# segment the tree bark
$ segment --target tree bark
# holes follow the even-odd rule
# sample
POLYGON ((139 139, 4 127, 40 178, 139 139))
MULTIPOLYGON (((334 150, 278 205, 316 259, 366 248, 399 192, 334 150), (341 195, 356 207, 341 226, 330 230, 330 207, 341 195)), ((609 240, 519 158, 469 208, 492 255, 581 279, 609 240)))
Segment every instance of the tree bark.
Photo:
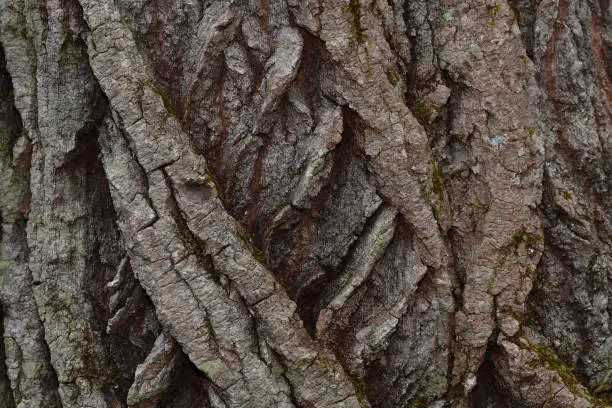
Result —
POLYGON ((612 156, 612 21, 610 1, 369 0, 0 0, 0 335, 0 406, 9 408, 232 407, 612 407, 612 156))

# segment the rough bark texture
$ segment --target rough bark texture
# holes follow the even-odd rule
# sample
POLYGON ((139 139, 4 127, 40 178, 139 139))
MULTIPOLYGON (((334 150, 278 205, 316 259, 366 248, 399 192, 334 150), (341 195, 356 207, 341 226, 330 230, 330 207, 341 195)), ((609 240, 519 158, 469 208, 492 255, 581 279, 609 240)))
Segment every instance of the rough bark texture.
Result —
POLYGON ((612 406, 612 143, 612 4, 607 0, 181 0, 0 0, 0 335, 0 406, 9 408, 363 407, 579 408, 612 406))

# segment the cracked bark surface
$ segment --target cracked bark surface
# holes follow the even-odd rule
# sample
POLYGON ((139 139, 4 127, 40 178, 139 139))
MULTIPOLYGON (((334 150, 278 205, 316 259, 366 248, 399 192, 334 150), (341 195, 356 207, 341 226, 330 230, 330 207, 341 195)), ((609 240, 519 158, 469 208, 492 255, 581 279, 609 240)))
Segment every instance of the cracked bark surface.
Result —
POLYGON ((612 21, 610 1, 368 0, 183 0, 0 0, 0 321, 0 407, 75 407, 226 407, 604 407, 612 405, 612 210, 610 202, 612 99, 612 21))

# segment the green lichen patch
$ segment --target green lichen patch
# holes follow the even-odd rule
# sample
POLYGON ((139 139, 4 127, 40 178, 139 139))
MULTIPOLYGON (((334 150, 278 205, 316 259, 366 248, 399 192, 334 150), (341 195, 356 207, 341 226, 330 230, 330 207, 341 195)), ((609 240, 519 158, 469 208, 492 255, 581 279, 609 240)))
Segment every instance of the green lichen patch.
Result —
POLYGON ((569 390, 571 392, 576 395, 584 398, 596 406, 607 406, 605 401, 593 396, 583 384, 578 380, 571 367, 561 360, 552 349, 534 342, 527 338, 521 329, 515 336, 509 339, 520 348, 524 350, 529 350, 536 353, 541 363, 546 367, 555 371, 569 390))
POLYGON ((240 226, 238 228, 238 235, 246 245, 248 249, 256 260, 262 264, 266 265, 265 255, 263 251, 256 246, 254 237, 240 226))
POLYGON ((415 395, 408 401, 408 405, 406 405, 410 408, 428 408, 433 401, 434 400, 432 397, 428 396, 415 395))
POLYGON ((217 180, 213 173, 211 171, 207 171, 205 174, 203 181, 206 184, 214 187, 216 192, 219 199, 223 200, 224 198, 224 193, 223 189, 221 185, 217 180))
POLYGON ((589 213, 589 209, 585 206, 583 209, 583 211, 582 218, 586 221, 590 223, 591 221, 592 223, 592 219, 589 213))
POLYGON ((390 83, 394 86, 396 86, 402 82, 402 78, 399 72, 395 68, 391 68, 386 71, 386 73, 387 77, 390 83))
POLYGON ((319 354, 316 359, 314 364, 318 365, 321 370, 323 375, 329 379, 334 380, 332 379, 336 378, 341 369, 339 363, 333 359, 323 354, 319 354))
POLYGON ((428 125, 431 118, 433 114, 433 109, 421 99, 419 99, 414 102, 413 106, 411 106, 411 110, 413 115, 422 126, 428 125))
POLYGON ((228 370, 226 366, 221 360, 210 360, 200 364, 197 368, 201 371, 205 373, 210 377, 214 378, 228 370))
POLYGON ((494 4, 485 6, 487 7, 487 11, 489 15, 491 18, 491 26, 495 26, 496 25, 496 21, 501 10, 501 6, 498 2, 494 4))
POLYGON ((444 183, 444 177, 441 169, 438 165, 436 161, 433 162, 432 183, 433 191, 436 195, 439 201, 442 202, 444 201, 444 194, 445 190, 444 183))
POLYGON ((531 282, 532 286, 536 285, 535 284, 536 278, 536 271, 533 267, 529 266, 527 266, 526 271, 526 276, 528 276, 531 282))
POLYGON ((12 147, 8 138, 4 138, 0 137, 0 166, 4 167, 3 166, 3 162, 8 161, 9 158, 10 160, 10 156, 12 149, 12 147))
POLYGON ((490 204, 482 202, 478 196, 478 195, 475 190, 474 192, 474 196, 476 203, 476 208, 481 211, 485 213, 489 211, 490 205, 490 204))
POLYGON ((350 379, 353 385, 355 390, 356 396, 361 408, 365 408, 369 406, 367 400, 367 384, 363 378, 356 376, 349 376, 350 379))
POLYGON ((570 201, 572 200, 572 196, 570 192, 567 190, 564 189, 560 191, 561 194, 565 200, 570 201))
POLYGON ((369 42, 367 30, 362 24, 361 19, 363 15, 360 0, 351 0, 342 7, 342 14, 348 17, 350 25, 350 33, 351 35, 349 43, 349 48, 359 57, 360 47, 363 46, 366 58, 368 76, 372 77, 372 68, 370 63, 369 42))
POLYGON ((597 386, 594 391, 595 394, 602 393, 608 388, 611 383, 612 385, 612 364, 609 363, 611 366, 604 378, 597 386))
POLYGON ((431 205, 434 216, 436 220, 440 220, 441 211, 444 204, 445 191, 444 176, 442 170, 438 165, 436 159, 432 156, 430 160, 432 167, 432 177, 430 182, 425 185, 424 190, 425 197, 431 205))
POLYGON ((447 22, 449 22, 453 20, 453 9, 449 9, 442 14, 442 18, 447 22))
POLYGON ((149 87, 156 93, 161 97, 164 106, 168 114, 175 117, 179 123, 182 123, 182 119, 179 114, 179 112, 174 105, 168 94, 167 90, 163 87, 156 84, 150 84, 149 87))
POLYGON ((357 48, 361 44, 366 44, 367 38, 366 29, 362 26, 361 21, 361 5, 359 0, 350 0, 346 5, 342 7, 342 13, 350 17, 351 29, 351 34, 357 48))
POLYGON ((543 236, 527 232, 525 228, 522 229, 514 233, 511 238, 513 243, 517 246, 524 242, 526 247, 533 248, 537 246, 543 240, 543 236))

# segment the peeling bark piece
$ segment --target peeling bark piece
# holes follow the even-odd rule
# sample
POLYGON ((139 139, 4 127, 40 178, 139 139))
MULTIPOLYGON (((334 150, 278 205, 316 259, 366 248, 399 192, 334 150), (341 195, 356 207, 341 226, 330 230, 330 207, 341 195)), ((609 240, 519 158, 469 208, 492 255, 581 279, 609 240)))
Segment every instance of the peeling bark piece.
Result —
POLYGON ((173 380, 174 371, 177 369, 178 350, 178 346, 169 335, 161 333, 156 340, 152 350, 143 363, 138 366, 136 370, 134 381, 130 388, 127 398, 127 405, 134 406, 143 401, 149 400, 167 391, 173 380))
POLYGON ((263 81, 262 92, 264 96, 261 109, 261 113, 268 113, 274 110, 278 107, 279 97, 284 94, 287 88, 296 75, 299 66, 303 45, 303 41, 301 36, 297 30, 293 28, 287 27, 280 30, 279 31, 275 40, 276 45, 275 52, 266 63, 265 68, 266 73, 263 81))

